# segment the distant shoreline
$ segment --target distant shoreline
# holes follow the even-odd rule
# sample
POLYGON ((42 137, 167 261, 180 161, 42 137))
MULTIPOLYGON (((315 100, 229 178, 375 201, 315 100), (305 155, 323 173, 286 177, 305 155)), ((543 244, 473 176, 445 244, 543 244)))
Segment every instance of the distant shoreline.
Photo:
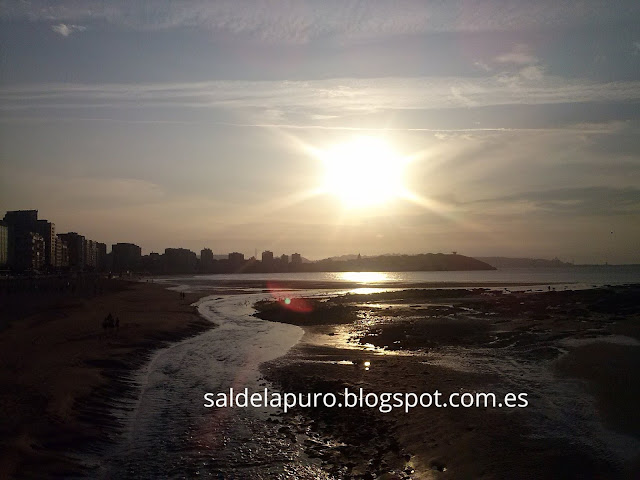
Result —
MULTIPOLYGON (((0 270, 0 290, 5 284, 17 281, 29 281, 49 279, 57 279, 61 280, 95 278, 109 278, 115 280, 130 280, 152 278, 164 279, 165 278, 199 276, 258 275, 298 275, 335 273, 336 274, 355 274, 378 273, 386 274, 399 273, 411 274, 420 273, 439 273, 444 274, 455 273, 502 272, 520 272, 524 271, 537 272, 575 271, 591 269, 606 270, 610 269, 621 270, 627 270, 640 269, 640 264, 568 264, 564 263, 560 265, 514 265, 483 269, 383 269, 379 270, 367 269, 288 270, 284 271, 264 271, 241 269, 234 271, 199 271, 153 272, 145 270, 138 270, 120 273, 101 271, 96 271, 18 272, 12 272, 8 270, 0 270)), ((555 282, 559 283, 571 283, 569 282, 555 282)))
MULTIPOLYGON (((214 287, 260 288, 272 290, 290 290, 317 289, 326 290, 335 289, 339 290, 364 288, 369 289, 414 289, 461 288, 465 289, 484 288, 519 287, 526 287, 556 285, 568 285, 572 282, 491 282, 449 282, 445 281, 439 282, 373 282, 364 284, 360 282, 297 280, 223 280, 212 279, 206 287, 214 287)), ((201 285, 206 284, 206 280, 199 278, 191 280, 187 277, 178 279, 174 277, 165 283, 196 284, 201 285)))

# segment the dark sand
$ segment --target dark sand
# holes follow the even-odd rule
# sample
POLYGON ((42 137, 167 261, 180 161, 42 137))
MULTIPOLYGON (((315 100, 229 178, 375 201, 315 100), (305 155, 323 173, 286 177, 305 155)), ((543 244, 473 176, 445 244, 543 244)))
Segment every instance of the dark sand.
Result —
POLYGON ((109 415, 110 406, 119 398, 135 395, 135 388, 129 384, 128 374, 145 363, 154 350, 212 327, 211 323, 200 317, 191 305, 199 296, 188 294, 183 300, 178 293, 157 285, 98 279, 73 291, 52 291, 2 292, 0 299, 0 408, 2 412, 0 427, 0 478, 65 478, 83 470, 72 457, 74 453, 101 446, 119 426, 116 419, 109 415), (103 329, 102 320, 110 312, 120 320, 119 328, 103 329))
MULTIPOLYGON (((596 421, 636 442, 640 439, 639 409, 640 367, 637 346, 604 342, 580 343, 586 339, 606 336, 640 340, 640 287, 583 291, 505 294, 481 290, 413 290, 363 296, 348 295, 324 302, 306 301, 301 311, 311 306, 311 313, 297 313, 263 304, 261 317, 305 326, 305 338, 286 356, 263 366, 265 376, 286 392, 339 392, 346 386, 353 390, 362 387, 366 392, 481 391, 514 391, 500 370, 464 368, 465 360, 481 350, 526 366, 544 366, 556 380, 571 379, 597 404, 596 421), (364 361, 371 361, 370 370, 364 370, 364 361), (567 338, 579 343, 563 343, 567 338)), ((71 292, 2 293, 0 308, 1 407, 4 415, 0 428, 0 478, 65 478, 84 471, 72 454, 100 448, 120 426, 109 413, 117 399, 135 398, 136 388, 129 383, 129 374, 147 361, 154 350, 212 327, 189 305, 204 294, 188 294, 186 299, 157 285, 101 280, 97 286, 71 292), (109 311, 120 318, 120 329, 103 330, 102 321, 109 311)), ((321 409, 303 409, 274 419, 282 439, 303 439, 306 453, 318 460, 333 478, 440 478, 463 479, 576 478, 623 479, 640 478, 639 456, 623 461, 594 450, 580 438, 559 438, 552 433, 541 439, 529 409, 414 409, 408 414, 398 411, 382 414, 375 409, 321 409)), ((222 289, 219 293, 241 293, 243 288, 260 286, 273 289, 273 285, 233 285, 238 290, 222 289)), ((525 372, 517 387, 526 392, 531 380, 525 372)))
POLYGON ((326 471, 337 478, 390 478, 513 479, 529 478, 594 479, 640 479, 640 452, 632 452, 623 459, 598 449, 605 439, 584 437, 593 434, 592 421, 622 438, 633 449, 640 439, 640 347, 603 341, 602 337, 632 342, 640 340, 640 286, 578 291, 507 294, 477 290, 417 290, 360 296, 352 295, 326 301, 295 301, 287 306, 272 303, 260 305, 260 318, 303 325, 306 337, 286 356, 263 366, 265 376, 286 392, 342 392, 345 386, 354 391, 361 387, 367 392, 432 392, 437 389, 447 395, 454 391, 483 392, 530 391, 530 408, 413 409, 408 414, 397 410, 383 415, 376 409, 299 409, 280 418, 291 432, 307 433, 306 453, 321 460, 326 471), (578 397, 593 398, 596 407, 591 417, 578 411, 571 419, 571 396, 568 400, 569 423, 554 425, 553 404, 560 399, 534 395, 545 389, 536 383, 574 382, 578 397), (512 364, 521 368, 521 373, 483 368, 481 361, 465 369, 465 360, 483 357, 508 369, 512 364), (541 433, 537 421, 541 412, 552 421, 541 433), (542 380, 527 372, 549 372, 542 380), (366 360, 372 362, 368 371, 363 367, 366 360))

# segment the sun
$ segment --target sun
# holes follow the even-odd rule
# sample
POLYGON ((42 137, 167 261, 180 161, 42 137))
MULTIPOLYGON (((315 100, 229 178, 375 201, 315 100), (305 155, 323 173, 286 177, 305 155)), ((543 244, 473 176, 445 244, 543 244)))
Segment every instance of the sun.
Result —
POLYGON ((393 199, 401 196, 404 191, 403 182, 406 161, 395 152, 385 140, 375 137, 358 137, 348 142, 337 145, 323 152, 321 156, 325 169, 323 190, 338 197, 347 208, 355 208, 376 206, 388 203, 393 199))

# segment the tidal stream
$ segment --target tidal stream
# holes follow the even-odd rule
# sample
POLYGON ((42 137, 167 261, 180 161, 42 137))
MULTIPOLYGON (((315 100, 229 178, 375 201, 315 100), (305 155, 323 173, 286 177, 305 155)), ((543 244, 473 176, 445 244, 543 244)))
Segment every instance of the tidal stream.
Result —
POLYGON ((147 366, 140 371, 135 379, 140 389, 139 397, 129 410, 121 414, 125 429, 116 446, 98 464, 99 478, 109 479, 138 478, 191 478, 195 476, 206 478, 324 478, 325 474, 303 455, 301 447, 276 432, 279 425, 266 421, 276 410, 249 408, 205 408, 203 395, 208 392, 228 392, 232 386, 236 391, 248 388, 249 392, 262 391, 268 385, 261 379, 258 368, 260 364, 283 355, 302 338, 303 330, 296 326, 264 321, 252 316, 254 302, 267 297, 265 293, 240 295, 208 296, 197 302, 199 313, 218 326, 202 334, 172 345, 157 352, 147 366))

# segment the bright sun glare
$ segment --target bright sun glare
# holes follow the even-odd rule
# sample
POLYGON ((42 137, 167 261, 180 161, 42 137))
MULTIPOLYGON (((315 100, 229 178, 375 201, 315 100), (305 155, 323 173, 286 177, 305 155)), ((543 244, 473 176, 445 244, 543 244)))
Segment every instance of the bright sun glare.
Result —
POLYGON ((381 139, 373 137, 360 137, 346 143, 340 144, 322 153, 322 158, 325 168, 324 190, 340 198, 346 207, 351 208, 376 206, 383 204, 401 195, 404 191, 403 182, 405 160, 395 153, 389 144, 381 139))

